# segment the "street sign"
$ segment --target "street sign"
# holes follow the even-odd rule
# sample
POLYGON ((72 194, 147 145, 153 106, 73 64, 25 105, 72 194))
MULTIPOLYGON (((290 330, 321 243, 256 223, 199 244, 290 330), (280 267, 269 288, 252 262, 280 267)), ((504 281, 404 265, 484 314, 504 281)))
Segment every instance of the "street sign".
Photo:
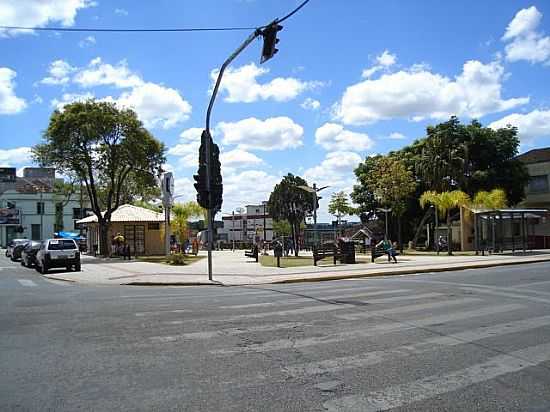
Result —
POLYGON ((163 175, 162 187, 163 203, 166 206, 171 206, 173 201, 174 191, 174 180, 172 172, 168 172, 163 175))

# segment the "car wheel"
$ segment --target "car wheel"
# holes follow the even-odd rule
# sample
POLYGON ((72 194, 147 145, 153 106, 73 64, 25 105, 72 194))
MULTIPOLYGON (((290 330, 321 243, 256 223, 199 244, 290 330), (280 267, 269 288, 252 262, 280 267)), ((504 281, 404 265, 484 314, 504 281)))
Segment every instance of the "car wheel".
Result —
POLYGON ((76 264, 75 265, 75 271, 79 272, 80 270, 81 272, 81 264, 80 262, 76 264))
POLYGON ((43 275, 48 273, 48 269, 45 263, 42 263, 40 266, 40 273, 43 274, 43 275))
POLYGON ((24 260, 22 257, 20 264, 21 262, 21 266, 25 267, 26 265, 24 260))
POLYGON ((14 256, 13 255, 10 257, 11 261, 15 262, 16 260, 14 256))

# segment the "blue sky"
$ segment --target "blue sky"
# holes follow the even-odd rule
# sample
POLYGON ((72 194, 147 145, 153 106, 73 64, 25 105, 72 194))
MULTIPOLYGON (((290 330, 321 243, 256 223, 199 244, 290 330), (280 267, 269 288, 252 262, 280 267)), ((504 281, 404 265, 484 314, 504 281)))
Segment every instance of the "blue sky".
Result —
MULTIPOLYGON (((510 123, 520 128, 522 151, 550 145, 550 3, 543 1, 471 1, 453 2, 429 1, 344 1, 313 0, 285 24, 280 34, 279 53, 267 63, 259 65, 261 41, 254 42, 237 59, 227 73, 213 113, 212 123, 215 140, 220 143, 225 187, 224 212, 241 205, 266 199, 274 184, 288 171, 303 176, 311 183, 331 185, 321 205, 320 217, 327 220, 326 201, 332 190, 350 191, 354 183, 353 168, 366 156, 399 148, 424 135, 425 127, 457 114, 464 122, 476 117, 484 124, 498 127, 510 123)), ((192 176, 196 169, 198 141, 215 69, 248 36, 248 31, 231 32, 134 34, 0 31, 0 165, 20 167, 30 165, 29 148, 39 142, 52 110, 68 102, 89 97, 110 100, 135 109, 144 123, 169 149, 167 168, 176 174, 176 190, 185 200, 195 198, 192 176)), ((111 1, 101 0, 0 0, 0 25, 133 28, 258 26, 285 14, 300 2, 293 0, 111 1)))

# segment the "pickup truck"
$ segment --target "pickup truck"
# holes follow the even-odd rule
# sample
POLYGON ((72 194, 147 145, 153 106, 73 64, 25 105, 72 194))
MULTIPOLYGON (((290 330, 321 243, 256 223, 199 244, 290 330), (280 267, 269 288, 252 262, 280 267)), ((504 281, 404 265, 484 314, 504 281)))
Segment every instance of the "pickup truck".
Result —
POLYGON ((46 274, 50 268, 55 268, 64 267, 69 271, 72 267, 76 272, 81 270, 80 254, 78 246, 74 240, 70 239, 48 239, 43 242, 36 255, 36 267, 42 274, 46 274))

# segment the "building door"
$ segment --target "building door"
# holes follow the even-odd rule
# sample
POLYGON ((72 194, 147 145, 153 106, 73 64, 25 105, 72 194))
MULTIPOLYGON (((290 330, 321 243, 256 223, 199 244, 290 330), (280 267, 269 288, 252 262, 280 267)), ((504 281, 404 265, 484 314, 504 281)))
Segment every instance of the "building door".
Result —
POLYGON ((16 238, 17 238, 18 233, 16 231, 16 227, 14 226, 6 226, 6 245, 9 244, 10 241, 16 238))
POLYGON ((145 254, 145 225, 124 225, 124 236, 127 242, 130 247, 131 253, 137 256, 145 254))
POLYGON ((40 238, 41 236, 40 224, 32 224, 31 227, 31 240, 43 240, 40 238))

